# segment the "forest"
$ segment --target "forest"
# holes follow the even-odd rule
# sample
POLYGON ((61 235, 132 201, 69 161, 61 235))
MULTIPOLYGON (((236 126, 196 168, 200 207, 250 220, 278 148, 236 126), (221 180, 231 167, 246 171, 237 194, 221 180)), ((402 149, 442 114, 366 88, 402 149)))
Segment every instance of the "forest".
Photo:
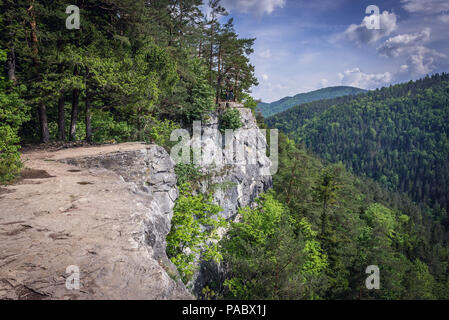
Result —
POLYGON ((447 228, 449 224, 446 213, 449 208, 449 124, 449 75, 444 73, 430 76, 420 80, 380 89, 361 95, 320 101, 297 107, 267 120, 268 125, 281 129, 298 143, 303 144, 311 151, 325 160, 335 163, 341 162, 355 174, 371 178, 379 182, 387 189, 407 193, 414 201, 431 206, 447 228))
MULTIPOLYGON (((222 209, 213 202, 210 192, 200 193, 197 186, 203 175, 200 169, 192 165, 177 165, 175 169, 180 196, 176 202, 171 231, 167 238, 167 255, 179 271, 173 278, 188 284, 198 269, 198 255, 202 261, 219 264, 223 273, 204 287, 198 299, 280 300, 373 299, 449 299, 449 220, 446 212, 449 207, 448 129, 449 115, 449 75, 441 74, 412 82, 370 92, 307 103, 265 120, 260 113, 257 118, 260 128, 278 128, 286 133, 280 135, 279 172, 273 177, 274 188, 256 200, 258 205, 240 209, 238 220, 226 221, 215 217, 222 209), (381 290, 368 290, 365 285, 366 269, 370 265, 379 265, 382 276, 381 290), (219 228, 227 228, 225 237, 218 236, 219 228)), ((61 146, 72 147, 85 144, 109 144, 130 141, 142 141, 159 144, 170 151, 169 136, 173 129, 190 126, 193 120, 204 120, 232 90, 235 99, 255 111, 257 103, 251 96, 251 88, 258 84, 250 59, 256 39, 241 38, 236 32, 233 21, 218 0, 206 2, 209 14, 204 14, 202 0, 169 0, 147 1, 126 0, 72 1, 81 11, 80 29, 66 29, 66 3, 59 0, 0 0, 0 60, 4 66, 0 75, 0 184, 13 184, 19 179, 23 166, 20 156, 21 146, 61 146)), ((235 129, 241 126, 238 111, 223 114, 220 124, 235 129)))

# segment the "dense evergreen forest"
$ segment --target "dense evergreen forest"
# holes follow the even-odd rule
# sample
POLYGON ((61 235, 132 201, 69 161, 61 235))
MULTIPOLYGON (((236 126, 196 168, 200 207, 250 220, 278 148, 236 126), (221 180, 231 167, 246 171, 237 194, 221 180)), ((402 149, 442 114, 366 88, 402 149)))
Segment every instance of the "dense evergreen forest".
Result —
MULTIPOLYGON (((215 217, 222 209, 212 202, 211 189, 204 194, 197 190, 197 182, 203 178, 200 168, 190 165, 177 165, 176 170, 180 195, 175 205, 171 231, 167 239, 167 254, 178 269, 181 280, 188 284, 198 267, 196 258, 221 264, 220 278, 207 284, 199 298, 210 299, 449 299, 449 240, 447 215, 444 209, 448 207, 448 75, 445 74, 357 96, 349 96, 302 105, 267 121, 271 127, 278 126, 296 139, 280 134, 280 170, 274 177, 274 189, 258 198, 256 207, 241 209, 239 221, 225 221, 215 217), (365 285, 366 268, 371 265, 379 266, 381 274, 381 290, 368 290, 365 285), (311 155, 303 145, 327 160, 344 163, 328 164, 311 155), (417 205, 400 191, 407 191, 413 199, 423 200, 417 205), (229 233, 221 238, 216 231, 226 227, 229 233)), ((203 15, 202 0, 169 0, 147 1, 125 0, 73 1, 80 9, 80 29, 66 29, 66 3, 61 1, 21 0, 0 0, 0 61, 5 64, 0 75, 0 183, 14 183, 21 173, 20 145, 58 143, 69 147, 80 141, 99 144, 143 140, 170 148, 169 136, 173 129, 190 126, 193 120, 204 120, 216 107, 216 103, 232 90, 236 99, 254 110, 256 103, 250 96, 251 87, 258 84, 250 60, 255 39, 241 39, 219 0, 207 1, 209 15, 203 15)), ((238 115, 229 112, 219 121, 237 129, 238 115)), ((263 118, 259 117, 259 126, 264 128, 263 118)))
POLYGON ((447 228, 449 224, 446 214, 449 206, 449 74, 437 74, 417 81, 385 88, 354 97, 346 97, 330 100, 324 100, 297 107, 267 120, 268 124, 282 130, 325 160, 336 163, 341 161, 356 174, 369 177, 381 183, 390 190, 408 193, 413 200, 424 203, 434 208, 442 222, 447 228))
POLYGON ((341 96, 354 95, 365 92, 365 90, 360 89, 352 87, 342 86, 336 87, 329 87, 306 93, 299 94, 292 97, 286 97, 278 101, 270 103, 266 103, 262 102, 257 105, 256 111, 259 112, 260 111, 264 117, 269 117, 285 111, 289 109, 298 105, 312 102, 320 100, 336 98, 341 96))

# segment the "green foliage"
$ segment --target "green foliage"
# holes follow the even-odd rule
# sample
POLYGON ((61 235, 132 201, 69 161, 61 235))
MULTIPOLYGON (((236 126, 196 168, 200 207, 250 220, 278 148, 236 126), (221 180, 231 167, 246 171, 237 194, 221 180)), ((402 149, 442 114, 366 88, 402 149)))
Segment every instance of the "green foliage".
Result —
MULTIPOLYGON (((130 139, 142 140, 147 118, 172 121, 183 126, 197 120, 204 120, 215 108, 215 98, 232 83, 236 95, 246 92, 257 82, 249 57, 253 52, 254 39, 241 39, 235 31, 232 20, 222 25, 218 17, 228 14, 218 1, 209 2, 214 17, 204 16, 202 0, 171 1, 163 0, 154 2, 125 0, 121 1, 88 0, 79 5, 82 11, 81 31, 68 31, 64 28, 65 10, 67 4, 60 0, 49 3, 34 2, 32 7, 25 1, 3 0, 0 4, 0 46, 11 50, 11 61, 15 62, 12 72, 20 85, 25 85, 29 89, 20 96, 31 109, 41 110, 46 117, 32 117, 24 128, 22 137, 34 141, 40 136, 42 142, 48 142, 45 127, 51 128, 51 138, 63 139, 67 135, 73 140, 85 139, 97 142, 130 139), (72 106, 67 118, 62 112, 67 111, 61 105, 72 106), (69 126, 65 122, 70 122, 70 135, 63 134, 69 126), (109 114, 99 115, 98 109, 109 114)), ((152 139, 159 140, 161 134, 158 127, 151 133, 152 139)), ((165 147, 169 144, 162 138, 165 147)))
POLYGON ((359 95, 319 101, 297 107, 268 119, 266 124, 277 128, 292 136, 299 143, 303 143, 312 151, 327 161, 337 163, 342 161, 353 173, 371 178, 381 183, 390 190, 408 193, 412 199, 432 207, 438 205, 447 211, 449 207, 449 188, 445 182, 449 179, 449 104, 449 75, 443 73, 412 82, 397 85, 359 95))
POLYGON ((93 141, 97 143, 116 142, 123 142, 129 140, 130 137, 133 131, 133 129, 127 122, 123 121, 115 121, 111 113, 100 110, 93 110, 92 115, 92 127, 94 128, 93 133, 93 141))
MULTIPOLYGON (((293 232, 286 236, 285 241, 291 241, 298 245, 303 258, 296 261, 303 281, 298 284, 302 291, 289 293, 296 299, 445 299, 448 280, 448 252, 446 248, 448 232, 439 220, 432 220, 432 212, 436 212, 425 206, 419 207, 406 196, 386 190, 372 180, 358 178, 347 172, 342 164, 327 166, 294 144, 291 140, 281 133, 279 152, 279 171, 274 177, 275 198, 284 204, 285 210, 280 221, 287 219, 289 227, 293 226, 293 232), (369 291, 365 286, 366 275, 365 270, 370 264, 379 266, 381 274, 381 289, 369 291), (303 279, 309 272, 311 281, 303 279), (306 259, 308 251, 314 258, 306 259), (300 244, 306 240, 312 241, 305 245, 300 244)), ((251 273, 251 270, 263 270, 264 278, 270 272, 269 263, 268 248, 257 250, 257 245, 245 246, 245 241, 236 242, 237 235, 254 233, 245 232, 245 227, 231 233, 230 241, 240 244, 231 248, 231 252, 238 252, 235 248, 241 248, 239 253, 246 258, 238 259, 238 254, 225 255, 225 261, 229 260, 233 277, 227 279, 232 297, 249 298, 279 298, 271 296, 256 285, 261 273, 251 273), (258 261, 252 255, 263 257, 258 261), (248 261, 257 262, 250 265, 248 261)), ((286 231, 281 222, 276 232, 286 231)), ((289 270, 289 276, 294 277, 296 271, 289 270)))
MULTIPOLYGON (((0 74, 0 183, 7 183, 13 181, 19 174, 22 167, 19 151, 20 146, 19 145, 20 139, 18 136, 18 131, 22 123, 28 120, 28 109, 24 102, 20 97, 20 94, 26 90, 23 86, 16 88, 12 87, 10 82, 8 81, 0 74)), ((0 50, 0 63, 3 63, 6 59, 6 53, 2 50, 0 50)))
POLYGON ((255 115, 258 102, 249 94, 245 93, 243 94, 242 95, 242 101, 244 105, 245 108, 251 109, 251 110, 254 116, 255 115))
POLYGON ((199 261, 213 261, 218 262, 222 260, 222 256, 218 250, 217 240, 219 239, 218 232, 218 228, 226 227, 226 223, 222 218, 218 218, 217 215, 222 210, 219 206, 212 204, 212 197, 205 195, 193 195, 190 187, 187 183, 180 187, 180 196, 176 203, 174 210, 174 215, 172 221, 172 227, 171 231, 167 237, 167 254, 171 260, 177 267, 184 283, 188 283, 197 269, 199 261))
POLYGON ((189 183, 191 184, 198 181, 203 175, 200 170, 196 165, 192 164, 177 164, 175 167, 175 171, 177 178, 177 182, 178 186, 181 186, 186 184, 189 183))
POLYGON ((235 130, 242 128, 243 124, 241 120, 241 116, 239 111, 236 109, 229 109, 220 115, 219 121, 220 131, 223 132, 228 129, 235 130))
POLYGON ((207 74, 208 76, 207 68, 202 64, 201 60, 196 58, 192 59, 187 59, 187 65, 184 71, 187 74, 183 78, 184 80, 179 83, 178 88, 179 91, 175 93, 183 98, 183 102, 180 101, 182 116, 187 122, 189 124, 197 120, 205 120, 208 114, 215 109, 215 105, 214 101, 215 95, 212 87, 207 80, 207 74))
POLYGON ((172 142, 170 138, 173 131, 180 128, 179 124, 167 119, 161 120, 163 121, 150 117, 145 121, 145 125, 143 130, 144 138, 145 142, 153 143, 159 145, 163 147, 168 151, 178 142, 172 142))
POLYGON ((228 290, 225 296, 240 299, 289 299, 318 298, 318 293, 323 273, 327 266, 327 258, 322 250, 314 232, 306 219, 295 221, 289 214, 287 208, 274 198, 273 194, 266 194, 257 200, 257 209, 244 208, 240 210, 241 221, 232 223, 227 238, 222 241, 224 257, 229 269, 225 285, 228 290))

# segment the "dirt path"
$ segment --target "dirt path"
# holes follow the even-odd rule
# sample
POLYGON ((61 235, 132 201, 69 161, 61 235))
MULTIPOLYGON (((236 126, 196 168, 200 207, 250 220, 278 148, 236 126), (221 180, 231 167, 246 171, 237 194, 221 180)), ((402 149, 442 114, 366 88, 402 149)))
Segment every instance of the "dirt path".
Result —
POLYGON ((128 185, 115 174, 105 170, 93 170, 79 169, 56 161, 62 159, 145 149, 145 145, 137 143, 124 144, 98 147, 66 149, 55 152, 51 152, 43 150, 26 152, 23 156, 26 168, 25 179, 16 185, 0 188, 0 299, 174 299, 191 298, 167 274, 158 262, 151 258, 146 249, 133 240, 133 235, 140 226, 142 214, 147 210, 145 203, 129 191, 128 185), (80 267, 80 290, 68 290, 66 287, 67 269, 70 265, 80 267))

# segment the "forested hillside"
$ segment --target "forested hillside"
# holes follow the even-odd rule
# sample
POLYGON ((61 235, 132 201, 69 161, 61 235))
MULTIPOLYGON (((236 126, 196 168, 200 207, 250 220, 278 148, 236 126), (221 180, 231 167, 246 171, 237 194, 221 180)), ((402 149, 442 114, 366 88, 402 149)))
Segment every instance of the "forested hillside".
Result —
POLYGON ((415 201, 427 204, 442 212, 439 215, 447 227, 449 222, 444 210, 449 210, 449 75, 442 73, 416 81, 385 88, 354 97, 347 97, 316 102, 295 108, 267 120, 268 125, 284 130, 299 143, 303 143, 312 151, 329 162, 342 162, 356 174, 373 178, 389 189, 408 193, 415 201))
POLYGON ((448 299, 449 288, 448 249, 449 234, 430 208, 416 205, 405 195, 385 190, 376 183, 368 179, 360 179, 347 172, 342 164, 326 165, 307 153, 305 149, 296 147, 293 141, 280 134, 280 170, 274 177, 274 191, 260 198, 256 209, 244 208, 241 212, 242 220, 232 224, 227 238, 222 241, 222 252, 228 271, 224 285, 212 288, 227 298, 254 299, 448 299), (369 290, 365 287, 366 269, 369 265, 379 266, 381 274, 381 290, 369 290))
POLYGON ((330 99, 342 96, 354 95, 365 92, 365 90, 360 89, 352 87, 339 86, 337 87, 331 87, 318 90, 307 93, 299 94, 293 97, 286 97, 278 101, 271 103, 259 103, 256 110, 261 112, 264 117, 269 117, 287 110, 295 106, 307 103, 325 99, 330 99))

